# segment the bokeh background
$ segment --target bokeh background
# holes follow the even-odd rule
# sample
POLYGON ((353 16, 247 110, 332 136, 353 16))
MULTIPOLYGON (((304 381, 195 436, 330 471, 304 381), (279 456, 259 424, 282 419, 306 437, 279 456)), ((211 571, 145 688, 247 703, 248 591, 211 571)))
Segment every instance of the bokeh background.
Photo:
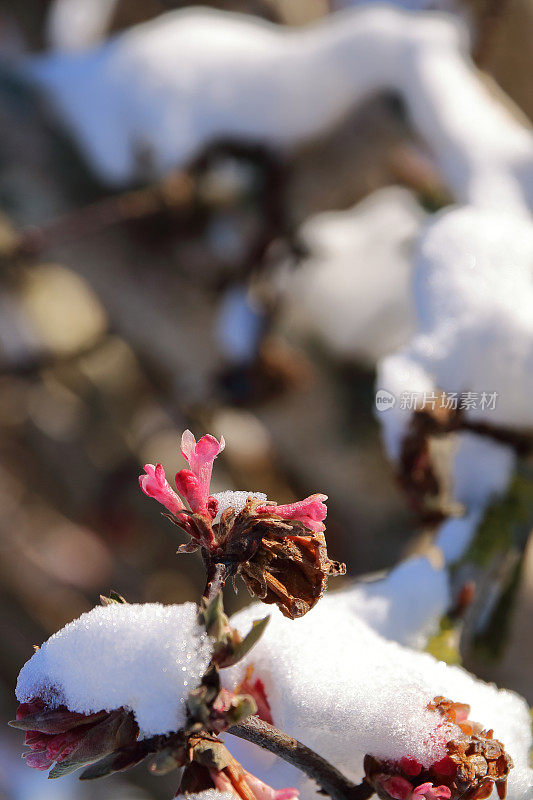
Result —
MULTIPOLYGON (((182 429, 225 435, 228 447, 215 466, 214 489, 251 488, 283 503, 319 491, 329 495, 328 538, 330 555, 347 563, 350 577, 380 572, 428 541, 405 504, 383 450, 374 409, 374 359, 403 338, 405 317, 390 304, 380 318, 380 293, 386 277, 371 286, 374 269, 388 270, 389 250, 372 261, 389 214, 396 235, 395 268, 404 272, 415 229, 425 213, 446 205, 451 199, 423 144, 417 139, 396 96, 383 95, 367 100, 324 136, 287 155, 236 140, 214 143, 158 187, 139 185, 118 193, 96 177, 42 97, 15 77, 18 58, 60 45, 68 3, 20 0, 0 4, 0 551, 0 720, 12 718, 16 705, 13 693, 17 672, 32 653, 32 646, 98 602, 99 594, 114 588, 132 602, 178 602, 199 597, 204 572, 198 557, 174 555, 181 536, 138 489, 137 478, 143 463, 162 461, 170 477, 184 465, 177 446, 182 429), (363 206, 357 268, 367 305, 377 307, 372 325, 351 348, 331 344, 350 338, 355 310, 344 307, 330 319, 330 330, 314 326, 311 312, 299 308, 299 288, 325 236, 339 275, 350 268, 350 238, 308 221, 321 212, 348 209, 382 187, 390 187, 375 206, 363 206), (6 257, 16 231, 25 231, 26 252, 16 258, 6 257)), ((473 57, 490 80, 501 87, 526 118, 533 113, 531 85, 533 14, 532 0, 462 0, 428 3, 404 1, 407 7, 442 6, 468 29, 473 57)), ((0 727, 0 799, 5 800, 147 800, 172 796, 175 779, 151 779, 142 768, 88 787, 71 778, 56 783, 23 766, 20 733, 0 727)), ((533 564, 530 556, 524 570, 508 646, 500 661, 482 664, 482 673, 533 698, 527 663, 533 605, 533 564)), ((299 26, 350 4, 324 0, 221 0, 212 6, 258 15, 287 26, 299 26)), ((103 38, 183 4, 175 0, 118 0, 97 34, 103 38)), ((226 594, 230 612, 249 601, 244 585, 226 594)))

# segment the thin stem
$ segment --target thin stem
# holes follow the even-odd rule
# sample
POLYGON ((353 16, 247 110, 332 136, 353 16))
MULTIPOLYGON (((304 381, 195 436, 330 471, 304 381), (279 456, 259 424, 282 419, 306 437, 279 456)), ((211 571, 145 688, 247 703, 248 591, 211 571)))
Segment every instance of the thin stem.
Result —
POLYGON ((230 573, 226 564, 219 562, 213 562, 205 558, 203 559, 206 567, 207 577, 202 599, 208 603, 214 599, 218 593, 222 591, 226 581, 230 573))
POLYGON ((185 173, 174 172, 159 182, 147 187, 104 198, 84 207, 68 212, 38 226, 26 228, 19 233, 15 252, 8 255, 35 256, 48 248, 90 236, 117 224, 149 218, 165 210, 176 212, 185 208, 190 204, 190 187, 185 173))
POLYGON ((229 733, 251 742, 273 753, 299 769, 315 781, 323 791, 327 793, 333 800, 367 800, 375 791, 364 781, 358 786, 343 776, 338 770, 319 755, 295 739, 280 731, 257 717, 253 716, 238 725, 233 726, 229 729, 229 733))

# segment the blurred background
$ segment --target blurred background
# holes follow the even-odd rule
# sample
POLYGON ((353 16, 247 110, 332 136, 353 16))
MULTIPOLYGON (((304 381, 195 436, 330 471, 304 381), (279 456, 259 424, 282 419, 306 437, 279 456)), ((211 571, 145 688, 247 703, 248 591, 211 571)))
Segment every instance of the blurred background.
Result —
MULTIPOLYGON (((284 503, 319 491, 329 495, 328 540, 330 557, 347 562, 349 578, 385 570, 424 543, 383 451, 374 410, 375 360, 406 341, 412 328, 409 257, 415 235, 426 216, 454 200, 429 151, 411 128, 399 97, 382 92, 359 103, 325 133, 289 151, 236 138, 200 143, 192 159, 156 179, 117 188, 97 173, 37 84, 22 78, 18 64, 35 53, 83 50, 184 3, 172 0, 21 0, 0 3, 0 715, 3 722, 15 715, 14 685, 21 666, 51 633, 98 602, 99 594, 114 588, 132 602, 181 602, 199 597, 204 573, 198 557, 174 555, 181 536, 138 489, 137 477, 145 462, 162 462, 170 479, 184 465, 177 446, 183 428, 225 436, 227 447, 214 472, 213 489, 252 489, 284 503)), ((463 27, 478 68, 525 120, 533 113, 531 88, 533 4, 530 0, 398 0, 397 5, 422 13, 449 14, 463 27)), ((20 734, 0 726, 0 799, 31 800, 147 800, 172 796, 176 777, 152 779, 141 769, 85 787, 73 777, 55 783, 23 765, 20 734)), ((532 697, 525 654, 531 646, 533 567, 530 556, 519 593, 508 650, 501 661, 484 665, 484 675, 532 697)), ((359 2, 325 0, 219 0, 212 7, 262 17, 281 26, 298 27, 359 2)), ((230 612, 249 601, 243 584, 236 595, 226 592, 230 612)))

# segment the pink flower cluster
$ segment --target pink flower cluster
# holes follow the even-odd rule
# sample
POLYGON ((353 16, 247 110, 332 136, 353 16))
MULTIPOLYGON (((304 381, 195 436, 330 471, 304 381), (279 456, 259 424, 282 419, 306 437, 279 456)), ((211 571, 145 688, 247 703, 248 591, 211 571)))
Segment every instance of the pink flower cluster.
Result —
POLYGON ((47 770, 55 763, 61 763, 83 744, 89 731, 110 715, 104 711, 88 715, 84 715, 61 708, 49 711, 43 701, 39 698, 35 698, 32 702, 21 704, 17 709, 16 720, 35 719, 36 729, 31 729, 26 732, 25 744, 32 750, 25 756, 27 765, 41 771, 47 770))
MULTIPOLYGON (((197 443, 191 431, 185 430, 181 440, 181 452, 188 463, 190 469, 182 469, 175 475, 175 482, 179 495, 172 489, 166 478, 165 472, 161 464, 154 465, 150 464, 144 465, 145 473, 139 477, 140 486, 143 492, 160 503, 182 523, 186 522, 189 512, 181 498, 184 498, 193 514, 201 516, 207 525, 211 525, 218 511, 218 500, 210 494, 210 484, 214 460, 224 450, 225 444, 223 436, 219 441, 212 435, 206 434, 197 443)), ((327 514, 325 502, 327 495, 315 494, 301 501, 284 505, 269 504, 258 508, 257 513, 277 516, 283 519, 299 521, 312 532, 320 532, 325 530, 324 520, 327 514)), ((209 546, 210 541, 202 541, 202 545, 209 546)))

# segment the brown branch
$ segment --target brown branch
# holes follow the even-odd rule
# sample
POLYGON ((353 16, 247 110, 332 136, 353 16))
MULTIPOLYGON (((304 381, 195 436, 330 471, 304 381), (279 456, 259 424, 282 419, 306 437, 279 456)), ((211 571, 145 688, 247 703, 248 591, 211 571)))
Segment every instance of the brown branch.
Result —
POLYGON ((141 189, 126 192, 101 199, 89 205, 61 215, 39 226, 28 227, 19 232, 15 245, 16 249, 14 253, 8 253, 8 256, 34 256, 51 247, 85 238, 115 225, 152 217, 164 211, 172 211, 177 212, 186 208, 191 201, 190 184, 186 173, 175 171, 159 182, 141 189))
POLYGON ((364 781, 358 785, 347 779, 333 766, 323 758, 297 740, 291 737, 255 716, 251 716, 241 724, 230 727, 229 733, 251 742, 273 753, 299 769, 316 782, 322 790, 328 794, 333 800, 367 800, 375 791, 364 781))

